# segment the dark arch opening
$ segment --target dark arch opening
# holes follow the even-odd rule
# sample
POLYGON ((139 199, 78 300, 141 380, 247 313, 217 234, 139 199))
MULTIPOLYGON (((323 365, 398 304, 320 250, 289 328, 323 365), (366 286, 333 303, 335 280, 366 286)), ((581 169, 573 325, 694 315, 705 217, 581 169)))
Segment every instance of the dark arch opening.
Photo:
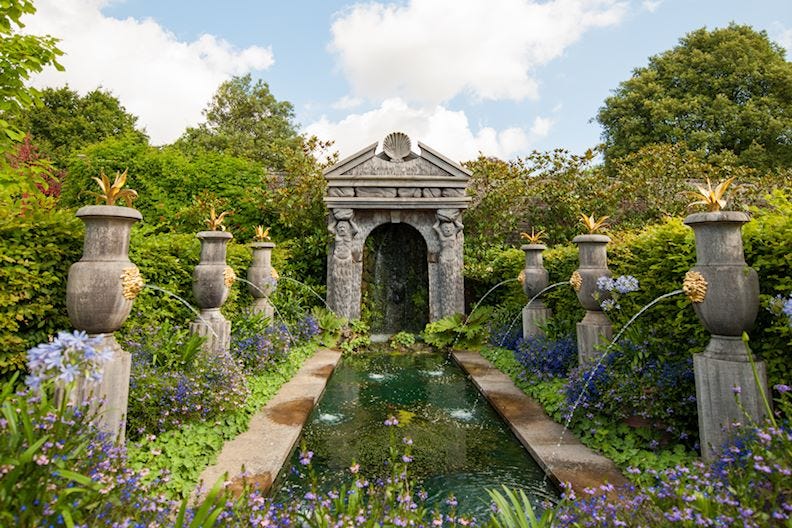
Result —
POLYGON ((372 334, 394 334, 404 330, 415 333, 422 331, 429 320, 429 297, 427 248, 425 240, 418 230, 405 223, 387 223, 379 226, 373 230, 365 242, 363 258, 362 299, 361 318, 370 325, 372 334))

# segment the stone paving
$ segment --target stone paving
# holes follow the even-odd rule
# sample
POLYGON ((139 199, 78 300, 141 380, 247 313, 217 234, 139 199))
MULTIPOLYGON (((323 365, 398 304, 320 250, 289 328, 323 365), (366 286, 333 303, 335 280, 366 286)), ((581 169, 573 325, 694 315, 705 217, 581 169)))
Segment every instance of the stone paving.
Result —
POLYGON ((314 407, 323 394, 328 380, 341 357, 341 352, 321 349, 306 361, 294 377, 280 388, 277 394, 257 413, 251 419, 249 429, 234 439, 225 443, 216 463, 204 470, 200 478, 206 488, 210 488, 220 476, 227 472, 231 490, 242 491, 242 481, 240 477, 244 467, 249 483, 265 492, 269 489, 297 443, 303 426, 314 407))
POLYGON ((471 379, 509 426, 519 440, 555 483, 569 482, 578 495, 587 487, 596 487, 607 482, 617 487, 628 482, 612 461, 585 446, 569 431, 548 417, 541 406, 516 387, 510 378, 494 367, 476 352, 456 351, 452 355, 459 365, 470 375, 471 379))

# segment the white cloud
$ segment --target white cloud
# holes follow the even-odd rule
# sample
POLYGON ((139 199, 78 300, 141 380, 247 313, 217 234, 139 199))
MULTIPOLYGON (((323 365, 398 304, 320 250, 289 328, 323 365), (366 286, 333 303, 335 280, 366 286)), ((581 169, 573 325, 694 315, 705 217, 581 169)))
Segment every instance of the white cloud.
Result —
POLYGON ((627 11, 626 3, 615 0, 506 0, 411 0, 405 5, 375 3, 357 4, 340 13, 333 23, 330 50, 337 54, 340 67, 352 86, 355 95, 376 100, 396 96, 411 100, 433 103, 445 102, 464 91, 478 98, 491 100, 537 98, 539 87, 532 70, 560 56, 590 28, 610 26, 619 23, 627 11))
POLYGON ((412 107, 398 97, 384 100, 379 108, 361 114, 352 114, 337 122, 332 122, 324 117, 306 127, 303 132, 326 140, 331 139, 335 140, 334 148, 338 150, 342 158, 376 141, 381 141, 389 132, 400 131, 409 135, 415 146, 418 140, 458 162, 475 159, 480 151, 485 155, 507 159, 528 150, 534 140, 547 134, 553 122, 549 119, 537 116, 530 131, 515 126, 499 131, 486 126, 474 132, 471 128, 466 115, 463 111, 453 111, 440 105, 427 107, 412 107))
POLYGON ((109 0, 39 0, 36 4, 38 10, 35 15, 26 19, 26 31, 33 34, 50 34, 61 39, 59 46, 66 54, 60 60, 66 71, 48 70, 35 78, 33 84, 39 87, 68 85, 82 94, 100 86, 116 95, 128 111, 139 117, 139 125, 145 128, 154 144, 169 143, 176 139, 187 126, 193 126, 202 120, 201 112, 221 82, 234 75, 267 68, 274 63, 272 50, 258 46, 236 49, 229 42, 206 34, 191 42, 183 42, 152 19, 140 20, 129 18, 122 20, 104 16, 100 10, 109 0))
POLYGON ((773 39, 786 50, 786 57, 787 61, 792 60, 792 28, 787 28, 780 23, 777 22, 773 24, 773 39))
POLYGON ((531 135, 535 137, 539 138, 547 136, 551 128, 554 123, 554 120, 545 117, 537 116, 534 120, 533 124, 531 128, 531 135))
POLYGON ((645 9, 651 13, 654 13, 660 6, 663 2, 663 0, 643 0, 642 5, 645 9))
POLYGON ((348 110, 359 107, 363 103, 362 99, 354 97, 346 95, 332 103, 331 107, 338 110, 348 110))

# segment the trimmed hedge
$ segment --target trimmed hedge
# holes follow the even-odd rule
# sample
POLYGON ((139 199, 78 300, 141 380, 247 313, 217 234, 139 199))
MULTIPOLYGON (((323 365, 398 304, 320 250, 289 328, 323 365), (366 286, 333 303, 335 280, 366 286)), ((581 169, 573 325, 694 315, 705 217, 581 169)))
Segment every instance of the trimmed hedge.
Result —
MULTIPOLYGON (((787 320, 768 310, 771 299, 777 295, 788 296, 792 291, 792 253, 789 242, 792 238, 792 203, 786 195, 779 191, 767 197, 767 207, 752 209, 753 219, 742 228, 746 260, 759 274, 762 307, 753 330, 749 332, 752 350, 767 363, 770 385, 789 382, 788 366, 792 358, 792 330, 787 320)), ((696 263, 693 231, 684 225, 681 218, 669 218, 663 223, 649 226, 637 231, 615 234, 608 248, 609 266, 614 275, 632 275, 640 281, 640 290, 620 298, 621 310, 608 312, 616 332, 643 306, 659 296, 681 288, 684 275, 696 263)), ((679 359, 701 351, 709 340, 709 335, 698 320, 687 298, 681 294, 662 301, 647 311, 633 325, 636 331, 628 336, 633 338, 637 334, 665 359, 679 359)), ((522 252, 515 249, 480 251, 479 255, 493 260, 489 280, 483 271, 487 266, 480 261, 466 263, 466 279, 478 282, 478 289, 489 287, 508 277, 516 277, 523 266, 522 252)), ((545 294, 545 302, 553 311, 554 316, 547 330, 552 339, 575 333, 575 323, 582 319, 584 313, 571 287, 561 286, 545 294)), ((565 281, 578 266, 577 249, 573 244, 551 247, 544 254, 544 261, 550 276, 550 283, 565 281)), ((513 293, 518 291, 519 285, 509 285, 513 293)))

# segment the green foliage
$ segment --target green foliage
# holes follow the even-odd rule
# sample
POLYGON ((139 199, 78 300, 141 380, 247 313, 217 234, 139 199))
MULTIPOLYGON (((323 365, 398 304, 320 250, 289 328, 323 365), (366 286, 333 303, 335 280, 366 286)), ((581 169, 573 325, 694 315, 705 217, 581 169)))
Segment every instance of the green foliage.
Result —
POLYGON ((146 337, 159 345, 151 348, 150 366, 165 370, 185 370, 192 366, 203 345, 205 338, 196 334, 191 334, 188 329, 175 327, 167 320, 163 320, 153 333, 146 337))
MULTIPOLYGON (((200 251, 200 242, 194 235, 182 234, 163 234, 144 226, 133 230, 129 253, 131 261, 137 265, 146 284, 158 287, 181 297, 194 306, 195 302, 192 293, 192 273, 199 261, 200 251)), ((158 325, 162 321, 169 320, 178 325, 182 326, 195 318, 195 313, 178 299, 167 293, 147 287, 140 294, 135 301, 132 313, 122 329, 122 333, 126 334, 136 328, 158 325)), ((232 318, 250 304, 250 298, 244 283, 237 281, 231 289, 222 310, 227 317, 232 318)), ((250 249, 232 240, 227 246, 227 255, 226 260, 238 276, 244 276, 251 260, 250 249)))
POLYGON ((56 60, 62 53, 56 46, 57 40, 49 36, 38 36, 19 34, 18 30, 24 27, 20 19, 25 15, 30 15, 37 12, 31 0, 4 0, 0 14, 0 89, 0 146, 4 151, 10 141, 20 141, 25 134, 7 120, 9 113, 30 109, 38 103, 39 91, 26 85, 32 74, 41 72, 45 68, 50 65, 62 72, 62 67, 56 60))
POLYGON ((215 421, 189 423, 177 429, 167 431, 155 437, 144 438, 128 445, 128 455, 130 466, 136 469, 147 468, 150 472, 147 480, 154 480, 161 470, 166 470, 171 474, 168 482, 163 484, 161 490, 173 497, 186 497, 193 491, 203 469, 213 461, 222 448, 224 442, 247 430, 250 419, 297 371, 305 359, 314 352, 316 346, 308 345, 293 348, 287 361, 278 363, 272 371, 248 378, 247 383, 250 393, 244 404, 238 410, 219 417, 215 421))
POLYGON ((347 325, 342 329, 341 340, 339 348, 346 353, 350 354, 355 352, 370 345, 371 341, 369 333, 370 329, 369 325, 365 322, 361 320, 354 320, 347 323, 347 325))
POLYGON ((65 304, 67 274, 70 265, 81 257, 83 224, 68 211, 50 211, 34 209, 23 215, 0 208, 0 352, 0 374, 7 374, 24 367, 24 351, 40 342, 44 342, 58 330, 69 327, 65 304))
POLYGON ((484 344, 488 336, 488 329, 486 324, 492 312, 492 308, 487 306, 481 306, 467 317, 462 314, 457 313, 428 324, 422 334, 424 341, 428 344, 439 348, 466 349, 477 348, 484 344))
POLYGON ((754 329, 750 332, 752 347, 755 354, 766 362, 770 384, 784 383, 790 384, 789 365, 792 358, 792 327, 785 321, 783 316, 779 316, 770 309, 772 300, 777 296, 787 297, 792 291, 792 253, 789 249, 789 242, 792 238, 792 202, 789 194, 778 191, 768 197, 768 207, 752 209, 753 219, 743 227, 744 246, 747 263, 756 270, 759 277, 761 306, 754 329))
POLYGON ((389 341, 389 345, 392 349, 399 350, 407 349, 414 345, 416 341, 415 336, 411 332, 402 331, 390 337, 389 341))
POLYGON ((300 142, 293 123, 294 111, 292 104, 286 101, 278 101, 272 94, 267 83, 261 80, 253 82, 250 74, 235 77, 221 84, 209 105, 204 111, 206 122, 195 128, 188 128, 177 143, 177 147, 189 152, 202 151, 218 152, 256 161, 268 169, 285 171, 288 152, 300 148, 300 142))
POLYGON ((333 312, 326 308, 321 306, 316 306, 311 309, 312 316, 316 319, 321 331, 319 343, 329 348, 335 348, 341 336, 343 327, 347 323, 344 319, 338 316, 333 312))
POLYGON ((497 490, 486 490, 497 510, 491 516, 490 523, 493 528, 552 528, 555 510, 551 508, 546 509, 541 516, 537 517, 533 506, 524 491, 520 489, 519 494, 503 485, 503 495, 497 490))
MULTIPOLYGON (((589 411, 589 415, 580 417, 569 424, 570 429, 585 445, 604 454, 622 468, 632 467, 642 469, 640 474, 628 473, 627 476, 641 482, 648 482, 649 475, 644 473, 648 470, 661 470, 691 461, 696 455, 680 445, 654 451, 650 451, 640 447, 646 444, 651 431, 644 429, 636 429, 611 417, 589 411)), ((513 352, 506 349, 489 347, 482 349, 481 354, 497 368, 509 376, 521 390, 540 403, 549 416, 559 423, 566 424, 567 420, 566 415, 568 409, 564 392, 565 380, 556 378, 542 380, 526 378, 522 367, 515 358, 513 352)))
POLYGON ((83 96, 66 86, 61 88, 45 88, 40 92, 41 105, 19 113, 15 116, 15 124, 21 129, 31 134, 44 153, 55 161, 59 167, 65 168, 68 158, 73 152, 111 137, 124 138, 143 144, 147 141, 146 134, 136 129, 137 117, 127 112, 118 99, 110 93, 101 89, 94 90, 83 96))
POLYGON ((599 111, 596 119, 603 127, 606 162, 614 161, 647 145, 657 143, 685 144, 692 150, 717 154, 727 150, 733 152, 741 164, 756 167, 789 167, 792 162, 789 133, 792 122, 792 63, 785 60, 783 49, 771 41, 764 31, 758 32, 748 26, 731 24, 726 28, 710 30, 702 28, 687 34, 676 47, 650 58, 647 66, 636 69, 630 79, 624 81, 599 111))

